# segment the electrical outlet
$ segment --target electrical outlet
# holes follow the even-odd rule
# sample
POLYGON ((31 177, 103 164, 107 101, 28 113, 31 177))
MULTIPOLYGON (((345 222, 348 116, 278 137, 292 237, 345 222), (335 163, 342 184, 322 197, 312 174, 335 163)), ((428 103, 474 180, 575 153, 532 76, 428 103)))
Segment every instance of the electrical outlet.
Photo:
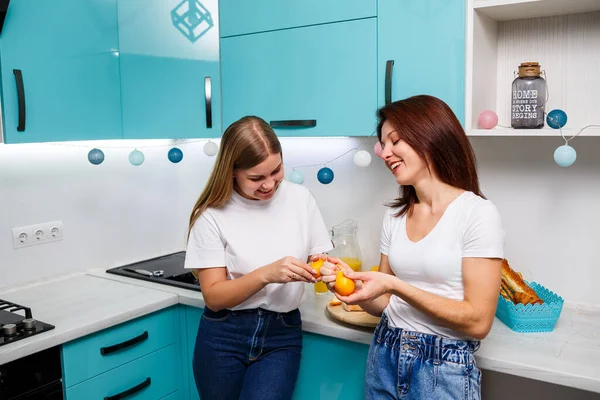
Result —
POLYGON ((62 221, 52 221, 43 223, 12 228, 13 238, 13 248, 15 249, 53 242, 62 240, 64 234, 62 221))

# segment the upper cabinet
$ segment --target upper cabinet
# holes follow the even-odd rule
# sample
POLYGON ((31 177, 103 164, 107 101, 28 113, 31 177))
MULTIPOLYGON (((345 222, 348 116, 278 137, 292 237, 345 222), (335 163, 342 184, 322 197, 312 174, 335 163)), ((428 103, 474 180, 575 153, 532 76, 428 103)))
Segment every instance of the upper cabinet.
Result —
POLYGON ((2 65, 3 132, 5 143, 16 143, 133 138, 143 139, 166 138, 219 137, 221 133, 218 0, 123 0, 13 0, 9 6, 0 40, 0 54, 2 65))
POLYGON ((464 1, 426 2, 418 0, 378 0, 378 67, 379 85, 378 104, 382 107, 388 101, 393 101, 420 94, 429 94, 437 97, 448 103, 464 127, 465 70, 465 19, 466 13, 464 1))
POLYGON ((152 0, 118 0, 118 14, 123 130, 124 138, 176 138, 219 137, 221 133, 220 81, 219 58, 219 27, 218 0, 152 0))
POLYGON ((304 0, 300 1, 290 0, 261 0, 257 1, 243 0, 226 0, 220 2, 221 22, 220 37, 225 37, 253 33, 343 21, 377 16, 376 0, 304 0))
MULTIPOLYGON (((225 126, 246 115, 257 115, 268 121, 280 136, 367 136, 375 129, 375 111, 377 107, 377 56, 376 52, 377 28, 376 18, 364 18, 347 21, 221 38, 221 55, 223 110, 223 122, 225 126)), ((307 3, 317 5, 316 1, 307 3)), ((375 2, 361 0, 367 3, 375 2)))
POLYGON ((10 2, 0 39, 0 52, 2 68, 3 129, 5 143, 15 143, 94 139, 122 138, 117 17, 117 0, 19 0, 10 2))

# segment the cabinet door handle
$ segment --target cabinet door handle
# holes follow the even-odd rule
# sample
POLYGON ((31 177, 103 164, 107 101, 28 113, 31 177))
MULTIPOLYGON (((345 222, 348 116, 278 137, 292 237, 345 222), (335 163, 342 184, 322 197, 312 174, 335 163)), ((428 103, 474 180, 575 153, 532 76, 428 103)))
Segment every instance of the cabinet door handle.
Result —
POLYGON ((205 99, 206 115, 206 128, 212 128, 212 96, 211 77, 205 77, 204 82, 205 99))
POLYGON ((14 74, 17 88, 18 114, 18 120, 17 131, 21 132, 25 131, 26 119, 26 110, 25 97, 24 86, 23 82, 22 71, 18 69, 13 69, 14 74))
POLYGON ((148 377, 143 382, 133 387, 115 395, 111 396, 106 396, 105 395, 104 400, 121 400, 126 398, 141 391, 151 385, 151 379, 152 378, 148 377))
POLYGON ((100 348, 100 353, 104 356, 127 348, 135 345, 144 341, 148 339, 149 335, 147 331, 145 331, 140 335, 138 336, 118 344, 106 347, 100 348))
POLYGON ((386 62, 385 81, 385 105, 386 105, 392 102, 392 79, 394 60, 389 60, 386 62))
POLYGON ((296 127, 303 128, 316 127, 317 121, 313 119, 308 119, 306 120, 286 120, 270 121, 270 126, 274 128, 298 128, 296 127))

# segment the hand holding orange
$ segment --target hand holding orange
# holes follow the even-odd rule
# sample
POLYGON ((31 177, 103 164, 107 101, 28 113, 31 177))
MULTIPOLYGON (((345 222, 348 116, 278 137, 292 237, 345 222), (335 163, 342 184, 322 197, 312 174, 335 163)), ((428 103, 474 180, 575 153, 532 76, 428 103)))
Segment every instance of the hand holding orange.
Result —
POLYGON ((343 271, 339 271, 336 276, 335 287, 334 285, 335 290, 338 294, 343 296, 347 296, 351 295, 354 291, 356 286, 354 280, 349 278, 344 275, 343 271))

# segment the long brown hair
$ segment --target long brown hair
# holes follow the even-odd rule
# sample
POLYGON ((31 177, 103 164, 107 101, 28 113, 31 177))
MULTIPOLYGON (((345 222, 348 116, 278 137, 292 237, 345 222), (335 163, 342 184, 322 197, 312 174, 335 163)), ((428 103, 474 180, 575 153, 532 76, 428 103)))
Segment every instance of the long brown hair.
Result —
MULTIPOLYGON (((384 122, 388 121, 398 133, 401 139, 413 148, 418 155, 423 159, 429 169, 444 183, 473 193, 484 198, 480 190, 476 166, 476 157, 468 138, 458 120, 448 105, 438 98, 427 95, 420 95, 393 102, 379 109, 377 114, 378 118, 377 134, 380 142, 382 138, 382 129, 384 122)), ((414 206, 419 201, 414 187, 410 185, 402 185, 399 190, 399 197, 387 205, 401 210, 395 216, 400 216, 411 213, 414 206)))
POLYGON ((267 122, 257 116, 246 116, 231 124, 225 131, 222 137, 218 154, 213 169, 206 185, 192 211, 189 222, 188 237, 194 224, 205 210, 210 207, 222 207, 231 197, 234 189, 233 176, 234 169, 249 169, 263 162, 269 155, 282 153, 281 145, 275 133, 267 122))

